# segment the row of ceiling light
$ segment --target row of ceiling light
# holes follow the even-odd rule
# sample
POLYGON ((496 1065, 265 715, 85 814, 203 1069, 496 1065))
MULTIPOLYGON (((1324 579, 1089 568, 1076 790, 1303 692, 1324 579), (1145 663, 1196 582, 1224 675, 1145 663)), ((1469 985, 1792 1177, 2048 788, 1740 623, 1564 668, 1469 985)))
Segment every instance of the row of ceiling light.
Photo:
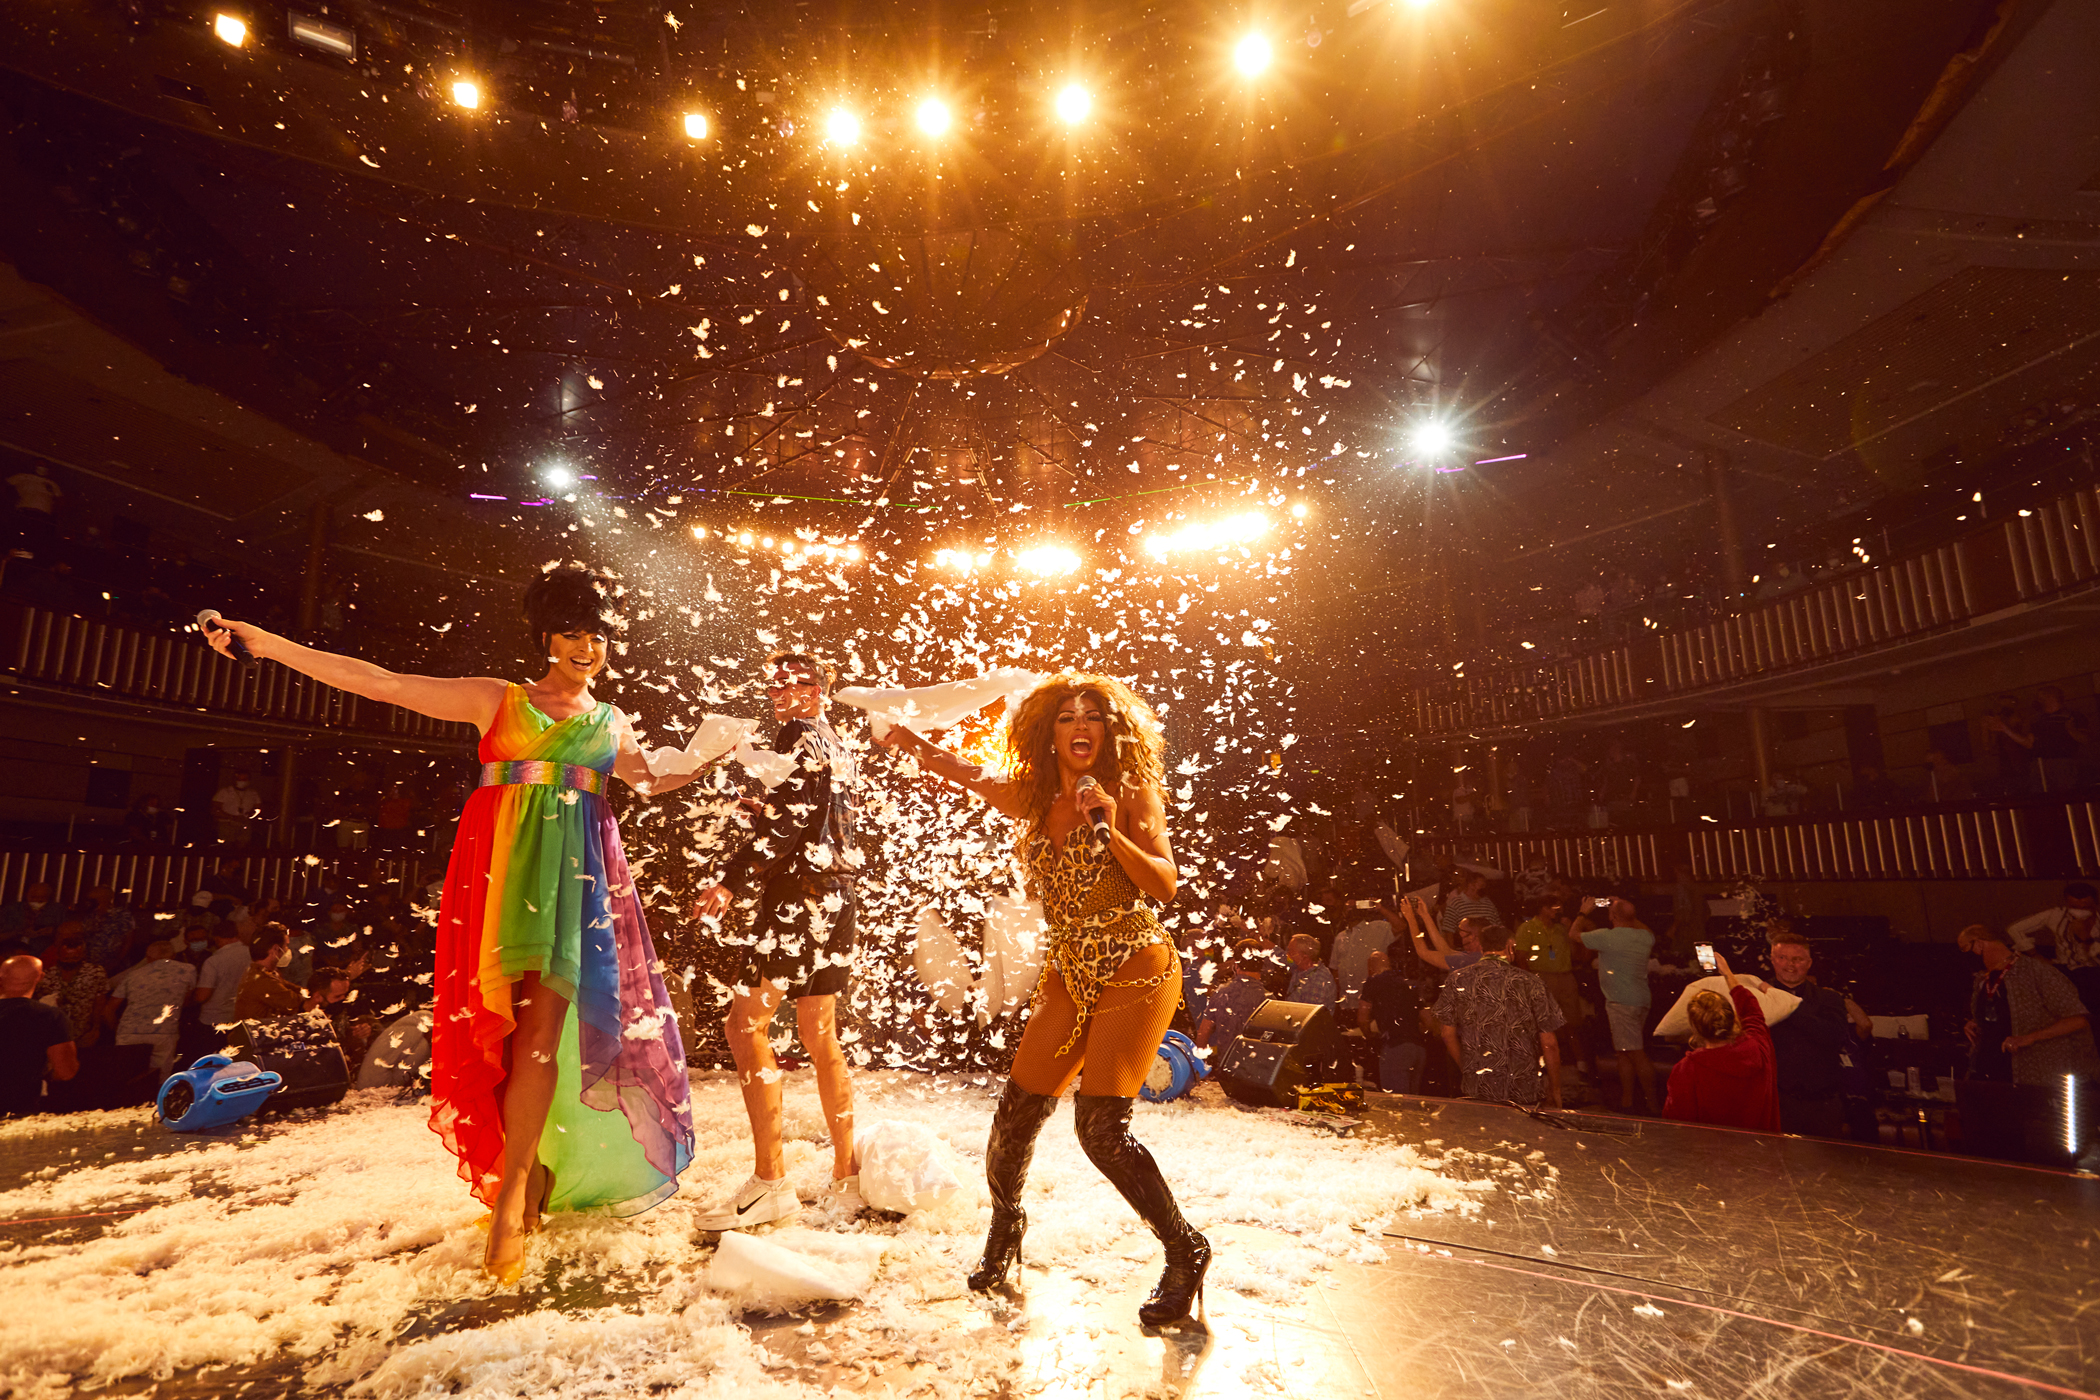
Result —
MULTIPOLYGON (((356 31, 294 12, 288 17, 289 35, 297 43, 354 61, 357 53, 356 31)), ((1233 47, 1233 65, 1243 76, 1256 77, 1271 68, 1275 50, 1267 35, 1257 31, 1243 35, 1233 47)), ((1055 93, 1049 105, 1059 121, 1070 127, 1083 123, 1093 111, 1094 96, 1084 84, 1070 81, 1055 93)), ((826 144, 846 149, 858 144, 863 130, 860 115, 848 107, 838 106, 826 114, 820 130, 826 144)), ((941 97, 932 94, 921 99, 914 112, 915 125, 927 137, 943 137, 954 125, 953 111, 941 97)), ((232 48, 247 48, 253 33, 248 20, 231 9, 214 12, 211 25, 213 34, 232 48)), ((470 73, 453 76, 448 91, 452 104, 467 110, 479 110, 486 98, 481 82, 470 73)), ((713 131, 709 113, 698 109, 682 112, 679 125, 688 140, 706 140, 713 131)), ((1417 7, 1431 0, 1408 0, 1417 7)))

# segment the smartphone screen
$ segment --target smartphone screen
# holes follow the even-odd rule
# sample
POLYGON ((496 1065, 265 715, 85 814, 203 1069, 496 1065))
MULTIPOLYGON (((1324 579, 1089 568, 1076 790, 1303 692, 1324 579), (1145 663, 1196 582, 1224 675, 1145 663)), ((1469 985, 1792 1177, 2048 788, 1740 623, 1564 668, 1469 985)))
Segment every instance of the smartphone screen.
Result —
POLYGON ((1713 946, 1707 942, 1695 945, 1695 955, 1701 968, 1708 972, 1717 971, 1717 964, 1713 946))

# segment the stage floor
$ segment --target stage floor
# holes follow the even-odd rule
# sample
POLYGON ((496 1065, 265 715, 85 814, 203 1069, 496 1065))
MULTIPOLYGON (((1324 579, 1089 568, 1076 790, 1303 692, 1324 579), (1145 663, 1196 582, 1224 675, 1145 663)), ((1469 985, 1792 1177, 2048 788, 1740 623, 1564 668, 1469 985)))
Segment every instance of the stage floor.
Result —
MULTIPOLYGON (((690 1228, 694 1208, 749 1169, 733 1083, 695 1076, 700 1150, 682 1196, 633 1221, 564 1215, 535 1241, 525 1288, 495 1296, 476 1278, 477 1214, 415 1108, 370 1095, 326 1113, 264 1122, 226 1140, 182 1139, 135 1113, 0 1123, 0 1311, 0 1396, 131 1395, 1189 1396, 2093 1396, 2100 1385, 2100 1180, 2009 1165, 1577 1113, 1547 1121, 1507 1108, 1379 1095, 1352 1137, 1233 1107, 1208 1087, 1191 1102, 1140 1111, 1136 1124, 1217 1246, 1207 1325, 1141 1332, 1134 1311, 1158 1271, 1158 1249, 1082 1158, 1063 1109, 1046 1130, 1031 1186, 1031 1261, 1014 1296, 987 1303, 959 1291, 982 1234, 978 1162, 994 1086, 971 1077, 864 1076, 860 1120, 924 1123, 950 1144, 969 1199, 906 1219, 849 1226, 887 1251, 862 1300, 769 1312, 715 1286, 713 1239, 690 1228)), ((805 1195, 828 1174, 811 1084, 790 1077, 790 1168, 805 1195)), ((826 1222, 813 1211, 767 1239, 789 1246, 826 1222)))

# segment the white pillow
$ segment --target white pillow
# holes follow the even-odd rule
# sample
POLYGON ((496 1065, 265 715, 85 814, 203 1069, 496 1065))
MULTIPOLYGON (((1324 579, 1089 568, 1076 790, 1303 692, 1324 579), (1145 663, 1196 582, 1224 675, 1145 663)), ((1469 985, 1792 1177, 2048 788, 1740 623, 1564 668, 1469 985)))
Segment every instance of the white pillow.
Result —
MULTIPOLYGON (((1700 990, 1713 990, 1728 999, 1726 979, 1718 975, 1698 979, 1686 987, 1655 1028, 1654 1034, 1661 1038, 1674 1039, 1690 1037, 1692 1029, 1686 1009, 1691 998, 1700 990)), ((1800 998, 1791 993, 1769 986, 1757 978, 1739 977, 1737 981, 1756 997, 1768 1027, 1785 1019, 1800 1003, 1800 998)))

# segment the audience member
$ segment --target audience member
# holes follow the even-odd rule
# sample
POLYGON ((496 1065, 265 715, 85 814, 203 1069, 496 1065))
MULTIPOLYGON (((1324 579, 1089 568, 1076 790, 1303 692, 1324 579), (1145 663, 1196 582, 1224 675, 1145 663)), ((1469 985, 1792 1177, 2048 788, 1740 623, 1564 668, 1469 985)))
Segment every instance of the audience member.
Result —
POLYGON ((2019 703, 2014 696, 2000 696, 1981 718, 1982 727, 1989 735, 1997 765, 1999 788, 2005 795, 2023 795, 2034 791, 2036 775, 2032 759, 2033 737, 2019 711, 2019 703))
POLYGON ((243 977, 235 1001, 235 1019, 242 1021, 261 1020, 300 1013, 314 1008, 319 1002, 286 979, 279 969, 290 956, 290 932, 283 924, 272 923, 263 927, 251 946, 251 961, 243 977))
POLYGON ((261 801, 260 794, 250 783, 250 772, 245 769, 235 769, 230 782, 213 795, 213 810, 218 838, 222 845, 241 847, 248 845, 260 811, 261 801))
POLYGON ((1248 1019, 1270 996, 1261 979, 1269 965, 1269 949, 1259 939, 1247 939, 1236 946, 1232 980, 1209 992, 1205 1019, 1199 1023, 1195 1040, 1198 1048, 1209 1052, 1209 1063, 1215 1067, 1248 1019))
POLYGON ((1645 1024, 1652 998, 1647 965, 1655 943, 1653 932, 1642 922, 1630 900, 1612 899, 1604 911, 1611 925, 1581 932, 1581 943, 1596 955, 1619 1082, 1619 1107, 1631 1112, 1634 1086, 1638 1082, 1641 1100, 1648 1114, 1658 1111, 1655 1070, 1645 1048, 1645 1024))
MULTIPOLYGON (((1559 897, 1543 893, 1532 907, 1534 913, 1519 926, 1513 941, 1517 964, 1538 976, 1561 1012, 1572 1037, 1586 1017, 1573 966, 1573 947, 1569 933, 1569 922, 1559 897)), ((1577 1047, 1581 1045, 1580 1037, 1574 1037, 1577 1047)))
POLYGON ((44 972, 41 961, 32 955, 18 954, 0 961, 0 1118, 43 1112, 42 1093, 44 1084, 69 1082, 78 1072, 78 1057, 64 1013, 31 997, 44 972))
POLYGON ((220 858, 216 869, 199 881, 199 890, 212 896, 211 902, 215 905, 222 902, 232 906, 250 905, 255 898, 240 877, 244 859, 234 855, 220 858))
POLYGON ((1791 933, 1770 942, 1768 954, 1777 987, 1800 998, 1800 1004, 1787 1018, 1767 1028, 1776 1055, 1778 1107, 1781 1129, 1790 1134, 1827 1137, 1842 1137, 1845 1120, 1841 1061, 1850 1019, 1850 998, 1818 984, 1811 974, 1812 950, 1805 940, 1791 933))
POLYGON ((1726 960, 1716 951, 1716 963, 1729 991, 1728 999, 1708 989, 1695 993, 1685 1007, 1691 1024, 1690 1049, 1670 1073, 1664 1117, 1765 1132, 1781 1132, 1775 1049, 1756 996, 1740 984, 1726 960))
POLYGON ((195 968, 174 958, 175 940, 159 937, 148 944, 145 959, 120 973, 110 987, 110 1012, 115 1018, 115 1046, 145 1045, 152 1047, 151 1066, 162 1077, 170 1071, 177 1049, 183 1006, 188 1002, 198 976, 195 968))
POLYGON ((2091 883, 2076 881, 2064 885, 2061 902, 2010 924, 2006 930, 2008 943, 2018 952, 2037 952, 2050 958, 2072 978, 2088 1008, 2100 1006, 2100 914, 2100 899, 2091 883))
POLYGON ((0 940, 21 943, 29 952, 42 952, 63 917, 63 910, 54 902, 52 888, 48 883, 36 882, 25 887, 23 898, 0 906, 0 940))
POLYGON ((1487 874, 1460 866, 1456 879, 1456 888, 1447 893, 1437 924, 1438 931, 1448 937, 1456 934, 1461 920, 1470 917, 1486 925, 1502 926, 1503 920, 1500 911, 1484 894, 1488 879, 1487 874))
POLYGON ((1379 1087, 1389 1092, 1414 1093, 1426 1058, 1425 1011, 1417 981, 1392 968, 1392 952, 1374 952, 1369 959, 1369 974, 1359 994, 1358 1025, 1376 1052, 1379 1087))
POLYGON ((1970 1048, 1970 1078, 2042 1086, 2058 1085, 2066 1075, 2100 1076, 2100 1051, 2096 1051, 2088 1011, 2068 977, 2047 962, 2015 952, 2003 935, 1980 924, 1962 930, 1962 944, 1979 957, 1985 970, 1972 991, 1970 1017, 1964 1029, 1970 1048))
POLYGON ((6 482, 16 493, 12 524, 12 537, 17 545, 33 553, 49 549, 58 540, 57 507, 65 493, 46 464, 38 463, 10 476, 6 482))
POLYGON ((200 1008, 198 1020, 207 1038, 215 1038, 218 1031, 237 1022, 236 1003, 240 987, 251 961, 250 951, 230 923, 219 922, 210 929, 211 950, 200 967, 192 999, 200 1008))
POLYGON ((109 979, 101 966, 89 958, 85 924, 77 919, 60 923, 49 949, 48 969, 33 993, 38 1000, 52 1002, 66 1015, 72 1041, 78 1050, 86 1051, 100 1040, 109 979))
POLYGON ((1557 1032, 1564 1020, 1538 976, 1509 964, 1511 934, 1504 928, 1492 925, 1481 932, 1483 959, 1449 975, 1433 1007, 1446 1049, 1458 1066, 1460 1090, 1466 1097, 1484 1100, 1559 1108, 1562 1102, 1557 1032))
MULTIPOLYGON (((1439 971, 1449 971, 1476 963, 1481 957, 1480 930, 1486 925, 1469 916, 1459 921, 1456 934, 1459 946, 1455 948, 1446 941, 1429 913, 1426 903, 1418 896, 1410 896, 1402 900, 1400 916, 1408 932, 1409 943, 1419 961, 1439 971)), ((1391 910, 1383 910, 1390 921, 1393 917, 1391 910)))
POLYGON ((113 890, 107 885, 97 885, 90 889, 78 913, 86 926, 89 956, 112 975, 130 962, 130 950, 137 923, 131 911, 116 902, 113 890))
POLYGON ((1292 969, 1285 999, 1295 1003, 1308 1003, 1324 1005, 1332 1012, 1337 998, 1337 985, 1332 971, 1319 962, 1320 947, 1317 939, 1307 933, 1291 937, 1287 950, 1292 969))
POLYGON ((163 845, 169 843, 170 821, 157 793, 145 793, 132 803, 124 818, 124 843, 131 845, 163 845))
POLYGON ((2091 738, 2084 719, 2066 705, 2063 690, 2054 684, 2040 687, 2036 697, 2037 710, 2030 724, 2030 753, 2045 791, 2056 792, 2077 786, 2081 749, 2091 738))

